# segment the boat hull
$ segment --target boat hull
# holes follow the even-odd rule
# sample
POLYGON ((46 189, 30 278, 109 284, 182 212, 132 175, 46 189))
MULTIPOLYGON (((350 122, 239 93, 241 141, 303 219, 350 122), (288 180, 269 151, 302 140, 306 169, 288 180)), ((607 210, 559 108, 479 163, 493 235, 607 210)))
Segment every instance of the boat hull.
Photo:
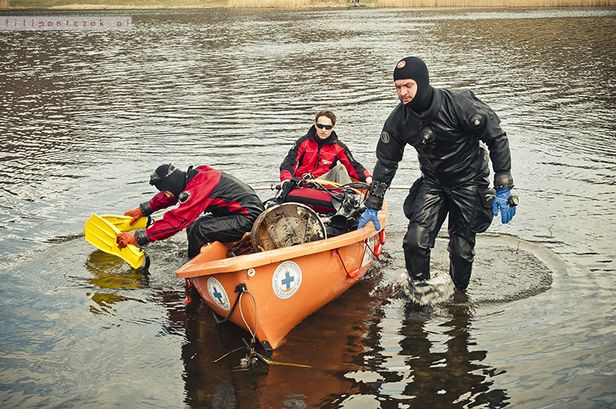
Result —
MULTIPOLYGON (((364 228, 332 238, 290 247, 235 257, 228 257, 228 248, 223 244, 216 242, 203 248, 200 254, 190 261, 177 272, 178 277, 188 278, 196 288, 202 298, 215 313, 254 334, 265 349, 274 349, 281 345, 286 334, 308 316, 341 294, 361 279, 381 252, 385 239, 384 229, 377 233, 371 225, 364 228)), ((384 227, 385 211, 379 216, 384 227)))

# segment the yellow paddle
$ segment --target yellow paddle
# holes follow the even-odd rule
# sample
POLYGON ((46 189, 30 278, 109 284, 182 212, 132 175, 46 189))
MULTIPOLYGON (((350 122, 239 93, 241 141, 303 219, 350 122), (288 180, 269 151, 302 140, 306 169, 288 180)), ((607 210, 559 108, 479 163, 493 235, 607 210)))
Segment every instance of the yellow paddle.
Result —
POLYGON ((116 242, 117 234, 121 231, 116 226, 107 220, 95 214, 86 221, 84 231, 86 240, 99 249, 107 253, 120 257, 132 267, 136 269, 142 265, 146 256, 141 249, 136 246, 130 244, 120 250, 116 242))
POLYGON ((116 215, 101 215, 99 216, 114 225, 120 232, 125 232, 142 229, 146 228, 148 224, 148 217, 142 217, 136 221, 134 225, 130 225, 130 221, 132 220, 132 216, 116 215))

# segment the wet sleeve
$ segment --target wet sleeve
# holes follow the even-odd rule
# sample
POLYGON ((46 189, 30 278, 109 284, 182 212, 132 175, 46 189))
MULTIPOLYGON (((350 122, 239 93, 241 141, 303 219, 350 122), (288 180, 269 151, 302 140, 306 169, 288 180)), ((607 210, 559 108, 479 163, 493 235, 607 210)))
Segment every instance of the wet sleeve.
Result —
POLYGON ((294 176, 297 166, 303 153, 303 148, 302 143, 308 136, 304 136, 296 141, 294 145, 283 160, 280 166, 280 180, 282 181, 290 179, 294 176))
MULTIPOLYGON (((511 179, 507 184, 514 185, 511 177, 511 156, 508 138, 505 132, 500 125, 500 120, 496 113, 486 104, 478 98, 470 91, 468 91, 468 102, 463 105, 463 113, 460 119, 464 126, 485 143, 488 148, 493 170, 495 174, 495 181, 501 181, 505 179, 511 179)), ((503 183, 499 183, 495 183, 495 185, 499 185, 503 183)))
POLYGON ((341 149, 339 154, 339 158, 340 162, 344 165, 348 172, 351 177, 365 182, 366 178, 370 176, 370 174, 365 168, 362 164, 355 160, 349 148, 342 142, 338 142, 341 149))
POLYGON ((384 126, 377 144, 377 149, 376 153, 377 159, 373 174, 373 181, 363 204, 372 209, 381 209, 384 200, 385 194, 393 179, 397 170, 399 162, 402 161, 405 144, 400 139, 400 133, 397 128, 393 125, 399 121, 393 121, 390 115, 384 126))
POLYGON ((403 157, 405 144, 401 141, 399 132, 395 126, 393 126, 393 122, 390 117, 386 122, 384 126, 377 144, 376 154, 377 162, 374 169, 373 176, 373 180, 384 183, 389 187, 396 173, 399 163, 403 157))
POLYGON ((192 198, 193 200, 189 199, 176 208, 168 211, 164 214, 163 218, 153 223, 154 224, 145 230, 149 241, 153 241, 165 239, 186 228, 204 212, 211 202, 211 199, 199 200, 192 198))
POLYGON ((154 196, 150 201, 142 203, 139 206, 145 216, 148 216, 157 211, 171 206, 176 204, 178 200, 173 196, 167 196, 164 192, 160 192, 154 196))

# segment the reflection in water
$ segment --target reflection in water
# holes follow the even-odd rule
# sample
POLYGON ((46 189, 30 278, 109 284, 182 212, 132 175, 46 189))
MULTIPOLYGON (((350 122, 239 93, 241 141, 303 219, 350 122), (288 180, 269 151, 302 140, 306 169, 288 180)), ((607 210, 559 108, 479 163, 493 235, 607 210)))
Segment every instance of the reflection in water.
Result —
POLYGON ((481 406, 496 408, 508 406, 509 398, 506 390, 494 387, 493 378, 505 372, 482 363, 488 351, 473 348, 476 344, 472 335, 473 307, 466 295, 458 293, 439 306, 419 306, 413 303, 394 299, 392 307, 405 315, 395 337, 399 341, 395 352, 387 339, 390 335, 380 327, 391 290, 372 291, 379 279, 372 278, 350 290, 342 297, 310 317, 294 330, 282 347, 274 352, 274 361, 308 364, 311 368, 259 365, 247 371, 238 368, 239 360, 246 353, 240 338, 248 339, 248 334, 231 325, 218 327, 206 306, 185 320, 187 343, 182 347, 187 395, 186 404, 193 408, 208 407, 236 408, 243 402, 252 402, 253 407, 276 408, 346 407, 346 403, 372 406, 377 403, 384 408, 394 408, 401 404, 422 405, 428 401, 431 408, 459 408, 481 406), (257 389, 259 395, 251 395, 257 389))
POLYGON ((97 307, 90 305, 90 311, 94 314, 113 314, 112 305, 118 302, 125 301, 127 300, 127 298, 116 294, 96 292, 92 293, 87 292, 86 295, 99 306, 97 307))
POLYGON ((248 339, 249 335, 229 323, 218 328, 208 308, 204 306, 186 320, 186 332, 187 342, 181 350, 186 372, 187 403, 191 408, 212 407, 242 407, 241 403, 250 402, 250 407, 276 408, 294 407, 299 408, 310 408, 323 407, 336 396, 355 391, 352 381, 337 374, 341 369, 354 370, 360 368, 351 362, 356 355, 365 352, 364 335, 368 329, 367 324, 372 318, 372 311, 381 300, 371 297, 370 293, 380 277, 377 273, 353 287, 337 300, 323 308, 296 327, 283 345, 274 351, 272 359, 278 362, 300 363, 311 367, 305 368, 283 365, 265 366, 261 363, 249 371, 238 370, 239 359, 246 354, 241 338, 248 339), (236 348, 242 348, 217 362, 213 362, 236 348))
MULTIPOLYGON (((93 32, 5 32, 0 35, 0 249, 0 271, 3 281, 0 316, 2 354, 0 401, 11 407, 96 405, 120 407, 130 400, 132 407, 207 407, 214 404, 245 407, 372 407, 481 406, 527 407, 531 384, 533 406, 554 407, 565 401, 579 403, 578 407, 609 406, 614 402, 613 379, 615 357, 613 321, 615 188, 616 133, 614 129, 616 37, 614 9, 477 10, 409 9, 358 9, 270 12, 222 10, 133 11, 133 30, 93 32), (407 53, 426 57, 435 86, 471 88, 497 111, 511 140, 516 186, 523 201, 513 226, 494 225, 479 241, 468 303, 456 301, 433 307, 412 307, 371 290, 395 282, 404 268, 400 242, 407 223, 398 206, 391 206, 386 251, 393 256, 374 280, 365 280, 298 326, 274 356, 277 361, 306 363, 313 368, 259 367, 253 372, 233 372, 240 353, 213 364, 212 360, 240 345, 234 327, 217 328, 207 311, 186 318, 182 301, 183 283, 172 274, 185 260, 185 235, 147 246, 153 262, 148 276, 139 275, 114 258, 93 252, 87 243, 56 242, 52 239, 81 232, 85 218, 93 212, 122 212, 152 196, 146 179, 151 168, 167 160, 183 167, 204 162, 219 167, 256 186, 276 180, 279 162, 319 108, 332 107, 339 117, 339 132, 361 163, 374 163, 374 148, 383 123, 396 102, 390 74, 394 62, 407 53), (515 243, 481 248, 482 239, 491 244, 504 233, 556 253, 560 263, 545 265, 515 243), (562 259, 570 259, 572 267, 563 267, 562 259)), ((407 186, 419 175, 417 162, 408 150, 394 183, 407 186)), ((447 272, 447 250, 435 253, 436 268, 447 272)), ((407 192, 394 189, 387 194, 393 205, 402 201, 407 192)))
POLYGON ((506 391, 494 387, 491 378, 504 372, 481 363, 486 357, 487 351, 474 348, 475 343, 471 334, 472 316, 472 308, 465 294, 456 293, 452 302, 444 308, 446 314, 445 321, 436 325, 431 309, 418 308, 413 304, 408 304, 405 310, 406 318, 403 322, 400 333, 403 338, 400 343, 401 348, 400 355, 404 356, 409 369, 408 375, 411 382, 404 388, 404 394, 416 402, 430 402, 430 408, 460 408, 480 406, 495 408, 508 406, 508 397, 506 391))
MULTIPOLYGON (((121 290, 143 288, 149 286, 149 276, 147 271, 133 269, 118 257, 96 250, 90 254, 85 264, 86 268, 94 276, 86 281, 91 285, 98 289, 121 290)), ((95 314, 112 314, 112 305, 121 301, 125 301, 132 298, 113 292, 89 291, 85 294, 99 306, 97 307, 90 305, 90 311, 95 314)))
MULTIPOLYGON (((411 407, 450 408, 485 407, 496 408, 508 406, 509 398, 506 391, 495 387, 492 378, 505 372, 481 363, 487 357, 487 351, 475 348, 476 343, 472 335, 473 307, 465 294, 455 293, 448 301, 438 306, 420 306, 409 301, 395 300, 384 309, 385 316, 390 315, 385 311, 392 308, 404 314, 401 325, 395 334, 384 332, 376 320, 366 342, 368 351, 360 355, 356 361, 362 361, 367 370, 356 372, 351 376, 357 381, 361 395, 374 396, 372 403, 384 408, 411 407), (374 368, 372 373, 368 368, 374 368)), ((343 395, 332 402, 333 407, 341 407, 344 403, 357 402, 357 395, 343 395)))
POLYGON ((143 270, 133 269, 124 261, 117 257, 98 250, 91 253, 86 262, 85 267, 95 276, 88 281, 92 284, 100 288, 122 289, 139 288, 147 287, 149 283, 149 277, 148 272, 143 270))
POLYGON ((242 346, 241 337, 246 335, 231 328, 218 328, 210 310, 203 308, 193 314, 185 322, 185 329, 187 342, 183 345, 181 354, 185 370, 186 405, 192 408, 210 407, 215 408, 238 408, 238 393, 236 383, 253 375, 246 373, 242 376, 232 371, 239 362, 239 357, 243 355, 243 351, 231 355, 228 359, 224 359, 218 362, 214 361, 231 351, 242 346), (227 331, 234 332, 236 336, 229 335, 227 331))

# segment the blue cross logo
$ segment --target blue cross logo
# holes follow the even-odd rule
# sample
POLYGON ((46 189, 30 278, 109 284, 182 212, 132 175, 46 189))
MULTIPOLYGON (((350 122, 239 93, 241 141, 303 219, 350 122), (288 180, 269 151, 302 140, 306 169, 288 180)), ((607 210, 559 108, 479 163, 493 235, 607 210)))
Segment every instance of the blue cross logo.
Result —
POLYGON ((223 285, 214 277, 210 277, 207 282, 207 290, 212 301, 224 309, 228 311, 230 306, 228 296, 223 285))
POLYGON ((284 285, 285 285, 287 290, 289 290, 291 288, 291 284, 294 280, 295 282, 295 277, 290 275, 288 271, 285 272, 285 278, 280 282, 284 285))
POLYGON ((213 287, 213 294, 214 296, 218 301, 221 305, 223 303, 223 299, 222 294, 218 291, 217 287, 213 287))
POLYGON ((281 299, 288 299, 296 293, 300 287, 302 282, 302 272, 300 267, 293 261, 285 261, 276 268, 272 277, 272 288, 276 296, 281 299))

